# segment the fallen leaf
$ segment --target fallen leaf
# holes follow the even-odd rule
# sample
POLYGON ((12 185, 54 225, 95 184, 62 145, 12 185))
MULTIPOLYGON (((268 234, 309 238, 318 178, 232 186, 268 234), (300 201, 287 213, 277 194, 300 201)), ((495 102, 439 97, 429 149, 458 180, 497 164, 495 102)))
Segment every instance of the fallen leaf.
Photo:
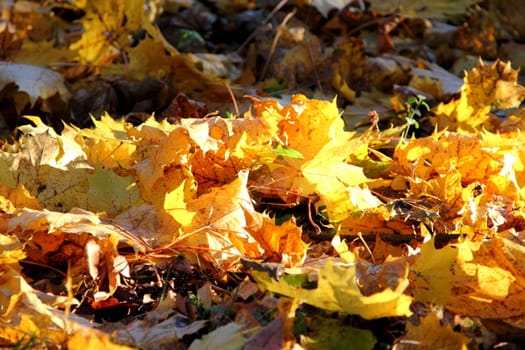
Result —
POLYGON ((237 324, 232 322, 224 326, 220 327, 204 336, 201 339, 197 339, 193 341, 189 348, 191 350, 202 350, 215 348, 220 349, 242 349, 246 341, 246 340, 241 334, 242 325, 237 324))
POLYGON ((358 286, 356 264, 337 264, 328 259, 325 264, 318 272, 318 284, 316 289, 306 289, 294 287, 287 283, 286 278, 276 281, 263 272, 253 271, 251 274, 258 283, 261 288, 290 297, 328 311, 335 311, 358 315, 366 319, 395 316, 407 316, 411 314, 409 307, 412 299, 402 293, 408 285, 407 279, 396 280, 397 286, 393 289, 387 287, 380 292, 365 297, 358 286))
POLYGON ((393 348, 396 350, 406 350, 413 349, 415 345, 419 349, 432 349, 455 350, 457 349, 466 350, 471 342, 471 340, 460 333, 453 331, 450 325, 443 326, 434 312, 430 312, 427 316, 421 319, 419 325, 414 325, 412 322, 408 322, 407 328, 408 330, 407 334, 397 341, 393 348))

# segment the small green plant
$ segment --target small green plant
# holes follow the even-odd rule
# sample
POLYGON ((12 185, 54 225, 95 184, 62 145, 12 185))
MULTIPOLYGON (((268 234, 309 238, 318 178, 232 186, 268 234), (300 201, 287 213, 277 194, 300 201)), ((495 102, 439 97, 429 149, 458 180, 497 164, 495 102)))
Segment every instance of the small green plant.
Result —
POLYGON ((182 33, 179 39, 176 44, 176 46, 178 50, 182 50, 193 44, 201 44, 201 45, 205 44, 205 41, 198 31, 186 29, 182 29, 181 32, 182 33))
POLYGON ((409 131, 412 126, 417 129, 419 128, 419 122, 415 119, 422 116, 422 109, 431 110, 428 104, 425 100, 425 96, 421 95, 416 96, 410 96, 405 103, 405 109, 398 112, 397 115, 405 119, 406 125, 401 135, 401 139, 404 141, 407 139, 409 131))

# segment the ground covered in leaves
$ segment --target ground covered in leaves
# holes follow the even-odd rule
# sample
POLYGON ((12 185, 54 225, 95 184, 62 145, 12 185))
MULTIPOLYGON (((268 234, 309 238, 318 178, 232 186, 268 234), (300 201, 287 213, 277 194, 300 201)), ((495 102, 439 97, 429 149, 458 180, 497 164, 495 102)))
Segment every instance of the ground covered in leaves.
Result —
POLYGON ((517 67, 525 66, 525 29, 519 13, 521 2, 428 1, 425 5, 406 0, 394 9, 379 1, 79 1, 3 2, 0 46, 0 128, 3 138, 0 151, 0 347, 23 349, 93 348, 126 349, 511 349, 525 342, 525 154, 521 103, 525 94, 517 67))

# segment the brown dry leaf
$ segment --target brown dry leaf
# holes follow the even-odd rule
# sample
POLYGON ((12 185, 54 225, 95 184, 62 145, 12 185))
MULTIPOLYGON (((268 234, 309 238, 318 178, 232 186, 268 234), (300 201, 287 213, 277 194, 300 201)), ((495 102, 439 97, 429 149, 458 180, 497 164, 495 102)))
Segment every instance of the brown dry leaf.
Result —
POLYGON ((517 107, 525 97, 525 87, 517 83, 518 71, 512 69, 509 63, 504 63, 498 60, 490 67, 480 61, 476 67, 466 73, 464 80, 464 84, 460 91, 460 97, 448 103, 442 103, 436 107, 433 111, 436 116, 436 123, 440 129, 446 128, 452 131, 456 130, 461 133, 472 133, 486 125, 490 118, 489 111, 493 108, 507 109, 517 107))

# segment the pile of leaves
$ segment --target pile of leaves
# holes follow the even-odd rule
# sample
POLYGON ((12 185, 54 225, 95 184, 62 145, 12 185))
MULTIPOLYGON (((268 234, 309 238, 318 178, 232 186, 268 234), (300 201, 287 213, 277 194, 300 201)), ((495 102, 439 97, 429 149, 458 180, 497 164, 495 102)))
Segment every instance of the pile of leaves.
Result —
MULTIPOLYGON (((254 89, 248 98, 249 110, 218 116, 175 90, 219 104, 249 88, 230 88, 225 78, 251 84, 257 63, 245 62, 242 78, 209 71, 228 64, 211 65, 211 56, 182 53, 184 37, 194 44, 207 43, 187 29, 177 33, 180 47, 171 45, 149 17, 162 18, 155 1, 126 7, 124 2, 79 2, 74 6, 60 5, 53 11, 80 19, 85 33, 67 46, 23 40, 4 68, 1 96, 9 108, 2 108, 6 129, 17 128, 0 150, 0 237, 0 345, 8 348, 161 348, 220 349, 431 348, 463 349, 523 342, 525 282, 525 208, 525 158, 521 130, 525 87, 518 83, 518 71, 498 59, 491 65, 480 61, 459 81, 428 62, 409 60, 409 76, 373 69, 399 58, 366 57, 364 41, 356 38, 344 39, 332 54, 320 49, 319 36, 309 33, 294 39, 300 30, 289 26, 285 15, 273 38, 288 39, 287 45, 264 41, 269 56, 282 54, 281 64, 264 66, 257 86, 267 93, 310 81, 316 92, 335 91, 344 99, 310 99, 302 93, 270 98, 254 89), (107 112, 92 118, 66 104, 78 104, 86 91, 99 91, 89 98, 101 97, 99 87, 111 87, 119 104, 89 104, 128 118, 116 120, 107 112), (76 62, 59 74, 28 61, 39 59, 48 66, 59 58, 76 62), (168 102, 160 112, 167 118, 155 118, 151 109, 140 110, 141 102, 155 103, 168 102), (387 91, 377 91, 387 77, 401 84, 386 103, 387 91), (34 76, 45 77, 46 83, 30 85, 34 76), (125 111, 119 106, 135 100, 136 104, 125 111), (72 98, 64 77, 74 84, 72 98), (329 68, 325 62, 339 57, 329 68), (384 101, 371 108, 371 101, 384 101)), ((290 11, 308 11, 327 21, 324 28, 343 28, 328 11, 335 9, 349 17, 353 12, 335 2, 314 1, 310 7, 300 2, 290 11)), ((230 17, 245 10, 245 2, 225 2, 242 8, 231 9, 217 0, 216 6, 230 17)), ((378 43, 392 44, 389 31, 380 26, 378 43)), ((253 60, 264 54, 253 51, 253 60)))

